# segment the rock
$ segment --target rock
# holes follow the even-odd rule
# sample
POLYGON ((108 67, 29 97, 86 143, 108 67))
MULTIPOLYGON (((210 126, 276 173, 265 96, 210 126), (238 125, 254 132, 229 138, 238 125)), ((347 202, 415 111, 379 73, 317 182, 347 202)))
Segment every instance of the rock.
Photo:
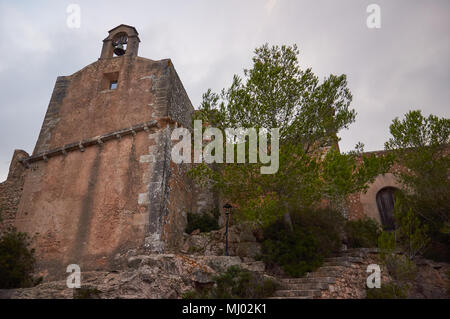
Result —
POLYGON ((261 254, 261 244, 260 244, 256 242, 242 242, 237 245, 236 252, 236 254, 241 257, 246 257, 255 258, 259 255, 261 254))
POLYGON ((142 260, 140 259, 142 258, 136 257, 130 257, 127 262, 128 267, 136 269, 138 268, 142 260))
POLYGON ((237 256, 205 256, 206 264, 216 271, 217 272, 221 272, 225 271, 230 267, 234 265, 240 265, 241 263, 241 259, 237 256))
POLYGON ((200 229, 195 229, 197 230, 192 231, 191 234, 192 235, 198 235, 200 233, 200 229))
POLYGON ((265 271, 265 264, 261 261, 253 261, 255 262, 250 262, 242 263, 241 266, 244 269, 254 272, 261 272, 261 273, 265 271))
POLYGON ((256 242, 256 239, 250 227, 244 227, 246 228, 242 228, 239 234, 239 242, 256 242))

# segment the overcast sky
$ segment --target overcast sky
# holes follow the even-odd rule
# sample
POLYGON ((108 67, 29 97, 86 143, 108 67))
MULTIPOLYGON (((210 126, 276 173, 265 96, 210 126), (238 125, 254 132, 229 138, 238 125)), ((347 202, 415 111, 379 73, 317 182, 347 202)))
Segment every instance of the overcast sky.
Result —
POLYGON ((215 1, 211 0, 155 1, 60 1, 0 1, 0 90, 1 94, 0 119, 0 182, 6 178, 11 157, 15 148, 33 151, 57 76, 71 74, 98 59, 103 41, 110 29, 122 23, 136 26, 141 40, 139 55, 151 59, 171 58, 194 106, 199 106, 202 93, 211 88, 216 92, 230 84, 233 74, 242 74, 242 69, 250 66, 254 48, 266 42, 270 44, 297 44, 300 49, 300 61, 302 68, 311 67, 320 78, 333 74, 346 74, 354 97, 352 106, 358 113, 356 121, 347 131, 341 133, 341 149, 348 152, 359 140, 365 144, 368 151, 381 149, 388 136, 388 127, 394 117, 401 116, 411 109, 422 109, 424 113, 449 117, 450 83, 450 1, 376 0, 275 0, 215 1), (368 29, 366 8, 373 2, 381 7, 381 29, 368 29), (66 8, 72 2, 81 7, 81 28, 68 29, 66 8))

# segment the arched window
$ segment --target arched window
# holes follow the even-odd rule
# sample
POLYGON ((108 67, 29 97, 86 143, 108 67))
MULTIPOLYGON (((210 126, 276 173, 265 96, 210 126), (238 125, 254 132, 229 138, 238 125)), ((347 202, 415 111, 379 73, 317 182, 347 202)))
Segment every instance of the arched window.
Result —
POLYGON ((394 209, 395 197, 396 188, 392 187, 387 187, 382 189, 377 193, 376 198, 377 205, 382 225, 385 230, 391 230, 395 229, 395 225, 393 213, 394 209))

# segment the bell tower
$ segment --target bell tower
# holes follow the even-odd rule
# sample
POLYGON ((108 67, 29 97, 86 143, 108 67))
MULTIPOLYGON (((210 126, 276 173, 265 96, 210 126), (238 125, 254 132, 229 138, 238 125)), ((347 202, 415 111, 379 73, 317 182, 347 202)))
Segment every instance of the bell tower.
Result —
POLYGON ((126 55, 131 56, 137 56, 140 41, 137 30, 133 26, 122 24, 110 30, 108 37, 103 40, 103 45, 101 54, 100 59, 104 59, 111 58, 118 56, 126 55))

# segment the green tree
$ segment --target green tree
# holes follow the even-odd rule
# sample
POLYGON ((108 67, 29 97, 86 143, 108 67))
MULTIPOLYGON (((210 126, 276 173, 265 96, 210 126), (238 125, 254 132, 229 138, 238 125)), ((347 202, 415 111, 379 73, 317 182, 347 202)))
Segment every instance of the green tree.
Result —
POLYGON ((34 250, 29 248, 30 242, 28 235, 24 233, 18 232, 14 229, 10 229, 0 237, 0 288, 6 289, 28 287, 33 285, 34 281, 32 275, 35 263, 34 250))
POLYGON ((423 225, 411 207, 402 210, 401 201, 397 200, 395 204, 395 210, 394 208, 396 224, 398 225, 396 230, 398 241, 407 257, 411 260, 425 249, 429 243, 430 239, 427 235, 428 229, 428 225, 423 225))
POLYGON ((385 148, 395 155, 395 160, 402 169, 394 173, 403 186, 402 201, 405 212, 411 210, 428 228, 432 241, 430 248, 437 247, 443 247, 439 255, 446 255, 446 260, 450 259, 450 202, 447 197, 450 192, 450 159, 449 155, 450 119, 442 118, 432 115, 426 117, 422 115, 420 110, 408 112, 403 119, 394 119, 390 127, 391 138, 385 143, 385 148))
POLYGON ((255 50, 252 69, 244 70, 244 78, 235 75, 230 88, 222 90, 220 95, 209 90, 205 93, 196 118, 221 129, 232 128, 280 129, 279 169, 276 174, 260 175, 261 163, 253 164, 239 164, 197 165, 191 173, 202 183, 215 187, 225 197, 239 206, 240 217, 255 220, 264 224, 269 224, 281 216, 291 225, 290 217, 295 210, 307 208, 325 198, 341 208, 347 194, 364 189, 375 176, 385 171, 389 165, 385 159, 374 155, 365 157, 361 162, 357 162, 362 148, 355 152, 343 154, 336 150, 338 140, 337 133, 346 128, 354 121, 356 113, 350 106, 352 96, 348 88, 345 75, 331 75, 320 82, 310 69, 303 70, 299 67, 298 58, 299 51, 296 46, 269 46, 265 44, 255 50))

